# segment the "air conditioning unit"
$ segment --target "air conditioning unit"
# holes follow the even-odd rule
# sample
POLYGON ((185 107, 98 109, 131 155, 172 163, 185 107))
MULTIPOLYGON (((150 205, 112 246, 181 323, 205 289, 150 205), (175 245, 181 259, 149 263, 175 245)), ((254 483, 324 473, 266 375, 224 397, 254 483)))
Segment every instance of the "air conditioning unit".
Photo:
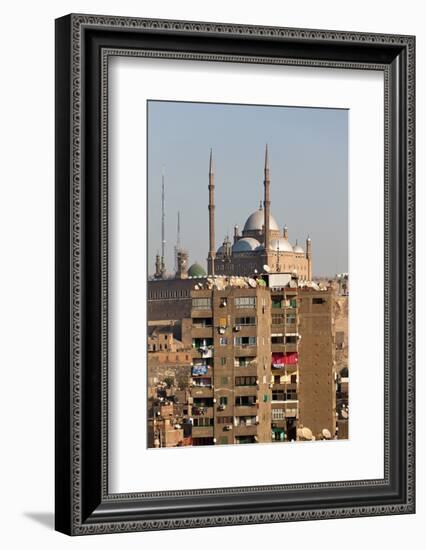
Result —
POLYGON ((226 409, 226 406, 224 404, 220 404, 218 408, 221 412, 222 411, 226 409))
POLYGON ((239 332, 241 331, 241 327, 240 325, 236 325, 234 330, 236 331, 234 332, 239 332))
POLYGON ((232 430, 232 425, 225 425, 224 428, 225 431, 229 431, 232 430))

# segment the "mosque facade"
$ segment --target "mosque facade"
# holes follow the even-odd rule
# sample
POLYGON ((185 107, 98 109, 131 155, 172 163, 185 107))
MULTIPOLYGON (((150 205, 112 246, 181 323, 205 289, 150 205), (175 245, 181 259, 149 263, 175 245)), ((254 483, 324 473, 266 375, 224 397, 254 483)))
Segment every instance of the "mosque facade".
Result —
MULTIPOLYGON (((269 272, 284 273, 290 273, 297 276, 300 281, 312 281, 312 243, 310 237, 306 238, 305 249, 296 241, 293 245, 289 239, 287 225, 281 230, 277 222, 271 213, 270 188, 271 183, 270 176, 268 146, 266 146, 265 153, 264 176, 264 198, 261 202, 258 209, 249 215, 241 231, 235 225, 232 241, 227 234, 221 244, 217 249, 215 219, 215 178, 212 151, 210 155, 208 182, 209 243, 207 259, 207 272, 198 262, 188 266, 188 254, 184 249, 177 250, 175 279, 185 279, 189 277, 220 276, 252 276, 264 272, 266 265, 269 272)), ((165 279, 164 258, 157 255, 154 279, 165 279)))

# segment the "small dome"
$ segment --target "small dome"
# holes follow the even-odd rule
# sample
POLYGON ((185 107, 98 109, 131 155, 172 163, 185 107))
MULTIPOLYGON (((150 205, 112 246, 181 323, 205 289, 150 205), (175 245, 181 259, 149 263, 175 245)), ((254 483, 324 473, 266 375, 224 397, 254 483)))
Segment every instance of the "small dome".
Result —
MULTIPOLYGON (((264 223, 264 209, 259 209, 251 214, 246 221, 244 227, 243 231, 254 231, 256 230, 261 231, 263 227, 264 223)), ((270 217, 270 225, 269 229, 275 231, 279 231, 278 224, 271 214, 270 217)))
POLYGON ((260 244, 256 239, 250 237, 246 237, 238 240, 232 247, 232 251, 235 252, 250 252, 255 250, 260 244))
POLYGON ((277 239, 273 239, 270 243, 270 250, 276 251, 283 252, 293 252, 293 248, 292 246, 286 238, 282 237, 281 237, 277 239))
POLYGON ((303 253, 304 255, 304 251, 302 247, 296 243, 294 247, 293 248, 294 252, 297 253, 303 253))
POLYGON ((205 277, 206 273, 204 269, 200 264, 196 263, 193 263, 188 270, 188 275, 191 277, 205 277))
POLYGON ((220 255, 224 253, 224 247, 222 244, 217 250, 216 254, 220 255))

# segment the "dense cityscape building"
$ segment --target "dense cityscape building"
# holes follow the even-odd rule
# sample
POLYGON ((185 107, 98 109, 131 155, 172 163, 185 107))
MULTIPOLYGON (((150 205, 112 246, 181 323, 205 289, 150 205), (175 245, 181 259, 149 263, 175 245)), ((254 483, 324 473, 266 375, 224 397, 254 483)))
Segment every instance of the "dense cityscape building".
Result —
MULTIPOLYGON (((307 237, 305 249, 289 242, 287 226, 281 231, 271 212, 269 158, 266 146, 264 170, 264 200, 259 209, 249 216, 241 234, 235 226, 232 244, 227 236, 220 247, 216 249, 214 165, 211 151, 208 174, 208 201, 209 225, 207 271, 197 262, 189 266, 189 253, 180 246, 180 224, 178 216, 178 244, 175 248, 175 263, 173 276, 166 273, 163 246, 161 256, 156 256, 156 271, 148 282, 148 447, 219 445, 237 443, 259 443, 301 440, 347 438, 349 410, 348 396, 347 329, 348 274, 340 274, 332 280, 314 282, 312 274, 312 241, 307 237), (336 318, 341 329, 336 332, 336 318)), ((164 241, 164 185, 162 185, 162 245, 164 241)))

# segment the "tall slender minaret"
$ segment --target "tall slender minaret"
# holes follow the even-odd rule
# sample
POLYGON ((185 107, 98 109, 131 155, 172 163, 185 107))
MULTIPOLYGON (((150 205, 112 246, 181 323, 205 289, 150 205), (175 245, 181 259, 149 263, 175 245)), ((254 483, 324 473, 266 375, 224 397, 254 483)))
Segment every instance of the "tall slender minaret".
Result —
POLYGON ((175 271, 179 270, 178 269, 178 254, 181 248, 180 233, 180 211, 178 211, 177 214, 177 233, 175 249, 175 271))
POLYGON ((269 163, 268 150, 268 146, 266 143, 265 155, 264 178, 264 234, 264 246, 266 253, 268 253, 270 244, 270 184, 269 163))
POLYGON ((166 270, 165 267, 165 243, 166 245, 165 236, 165 196, 164 173, 164 168, 162 174, 162 208, 161 231, 161 271, 163 278, 166 270))
POLYGON ((209 240, 208 265, 208 275, 214 275, 214 264, 216 252, 215 241, 215 215, 214 192, 215 188, 214 181, 214 171, 213 162, 212 149, 210 150, 209 173, 209 182, 208 186, 209 194, 209 203, 208 207, 209 213, 209 240))
POLYGON ((288 228, 286 224, 283 229, 283 237, 287 239, 288 239, 288 228))
POLYGON ((312 244, 309 234, 306 240, 306 257, 308 261, 308 280, 311 281, 312 279, 312 244))

